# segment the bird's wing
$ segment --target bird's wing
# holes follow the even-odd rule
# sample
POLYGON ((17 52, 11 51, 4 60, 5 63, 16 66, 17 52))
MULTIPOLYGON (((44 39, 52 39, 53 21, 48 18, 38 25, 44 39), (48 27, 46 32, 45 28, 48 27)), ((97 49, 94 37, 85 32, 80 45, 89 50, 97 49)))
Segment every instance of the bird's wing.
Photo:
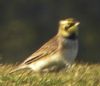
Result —
POLYGON ((48 55, 55 53, 55 52, 58 47, 57 37, 55 35, 55 37, 42 46, 41 48, 34 53, 28 58, 23 62, 23 63, 27 65, 28 64, 32 63, 42 58, 44 58, 48 55))

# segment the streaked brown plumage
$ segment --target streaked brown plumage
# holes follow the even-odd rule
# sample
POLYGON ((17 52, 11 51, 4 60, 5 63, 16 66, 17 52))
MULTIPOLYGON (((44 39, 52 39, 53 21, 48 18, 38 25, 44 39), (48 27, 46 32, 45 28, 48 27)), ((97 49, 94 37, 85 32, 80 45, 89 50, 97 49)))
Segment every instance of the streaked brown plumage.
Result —
POLYGON ((66 66, 70 65, 74 60, 77 54, 78 48, 78 42, 77 38, 78 34, 77 34, 79 22, 75 21, 73 18, 70 18, 60 21, 59 25, 59 29, 57 35, 55 36, 50 40, 46 43, 38 50, 30 56, 21 64, 14 70, 10 72, 13 72, 20 69, 27 68, 31 68, 33 71, 38 72, 47 70, 48 71, 52 71, 56 69, 61 69, 66 66))

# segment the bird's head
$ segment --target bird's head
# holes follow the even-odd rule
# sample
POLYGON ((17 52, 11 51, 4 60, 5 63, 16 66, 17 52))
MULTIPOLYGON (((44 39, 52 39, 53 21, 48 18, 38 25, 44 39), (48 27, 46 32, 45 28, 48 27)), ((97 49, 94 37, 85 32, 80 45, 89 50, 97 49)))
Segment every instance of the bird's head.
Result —
POLYGON ((59 28, 58 35, 60 35, 64 37, 69 37, 73 35, 74 37, 74 35, 78 35, 78 28, 79 22, 72 18, 67 18, 69 19, 61 20, 59 23, 59 28))

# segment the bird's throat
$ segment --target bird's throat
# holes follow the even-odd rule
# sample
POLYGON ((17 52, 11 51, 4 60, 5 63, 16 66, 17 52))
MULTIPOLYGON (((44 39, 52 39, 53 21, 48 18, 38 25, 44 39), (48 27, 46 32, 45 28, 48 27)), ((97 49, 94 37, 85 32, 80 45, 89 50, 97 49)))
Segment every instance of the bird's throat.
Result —
POLYGON ((73 33, 67 37, 67 39, 74 40, 76 40, 78 37, 76 33, 73 33))

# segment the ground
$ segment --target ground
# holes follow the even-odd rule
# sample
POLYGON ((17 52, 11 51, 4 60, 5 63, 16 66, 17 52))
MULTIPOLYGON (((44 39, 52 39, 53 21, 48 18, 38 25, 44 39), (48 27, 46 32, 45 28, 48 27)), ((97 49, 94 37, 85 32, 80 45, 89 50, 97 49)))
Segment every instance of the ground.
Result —
POLYGON ((67 70, 63 70, 57 73, 34 73, 33 71, 26 69, 14 72, 15 73, 9 74, 9 73, 11 70, 15 68, 15 66, 13 65, 2 65, 1 63, 0 68, 0 86, 100 86, 100 64, 89 64, 83 63, 85 64, 78 63, 80 64, 73 64, 72 67, 67 70))

